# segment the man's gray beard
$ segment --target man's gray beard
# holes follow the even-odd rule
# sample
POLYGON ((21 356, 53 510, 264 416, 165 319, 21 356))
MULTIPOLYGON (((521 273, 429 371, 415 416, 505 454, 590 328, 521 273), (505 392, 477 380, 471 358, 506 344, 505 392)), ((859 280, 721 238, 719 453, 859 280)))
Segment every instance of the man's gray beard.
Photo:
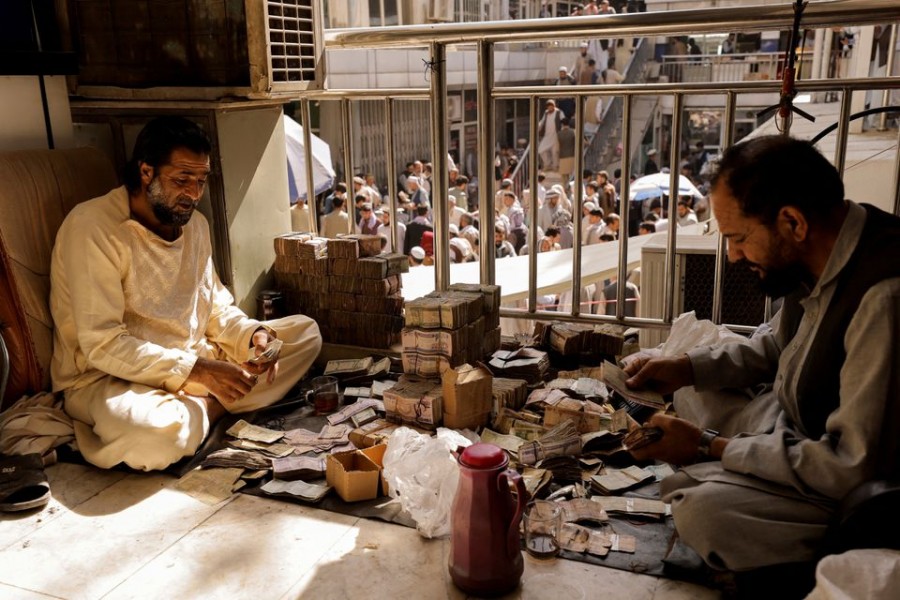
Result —
POLYGON ((167 206, 165 195, 158 177, 156 177, 150 182, 147 192, 147 197, 156 218, 164 225, 181 227, 187 224, 191 218, 193 213, 193 209, 185 213, 176 212, 172 208, 167 206))

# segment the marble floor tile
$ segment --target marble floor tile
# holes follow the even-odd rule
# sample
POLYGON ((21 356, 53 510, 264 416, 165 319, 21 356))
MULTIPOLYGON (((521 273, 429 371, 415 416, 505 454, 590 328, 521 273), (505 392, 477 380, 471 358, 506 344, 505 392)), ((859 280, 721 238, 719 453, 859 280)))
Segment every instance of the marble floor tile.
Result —
POLYGON ((210 507, 182 493, 169 489, 175 479, 169 476, 155 475, 130 475, 79 505, 76 511, 70 511, 0 551, 0 582, 39 592, 73 599, 99 597, 119 584, 218 510, 222 505, 210 507))
POLYGON ((127 476, 126 473, 103 470, 83 465, 60 463, 46 469, 51 491, 51 501, 41 510, 18 513, 0 513, 0 549, 5 548, 69 511, 74 510, 85 501, 127 476))
POLYGON ((421 537, 414 529, 375 520, 361 519, 356 526, 339 540, 321 559, 281 600, 320 598, 335 600, 346 598, 417 598, 462 600, 466 597, 450 582, 447 566, 447 540, 429 540, 421 537))
POLYGON ((353 527, 359 518, 319 510, 296 504, 240 494, 231 502, 156 557, 148 557, 148 563, 103 599, 107 600, 133 598, 277 598, 283 594, 353 527))
POLYGON ((0 598, 7 600, 51 600, 60 598, 61 597, 43 594, 11 586, 0 584, 0 598))

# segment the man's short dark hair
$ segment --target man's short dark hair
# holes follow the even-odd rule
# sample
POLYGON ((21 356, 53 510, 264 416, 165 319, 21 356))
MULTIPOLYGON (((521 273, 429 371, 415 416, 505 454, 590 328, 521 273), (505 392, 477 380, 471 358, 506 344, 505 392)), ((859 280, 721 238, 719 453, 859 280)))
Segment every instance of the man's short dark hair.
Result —
POLYGON ((680 199, 676 202, 678 206, 684 206, 688 208, 691 208, 691 204, 690 200, 684 199, 680 199))
POLYGON ((558 228, 554 227, 548 227, 546 231, 544 233, 545 237, 547 237, 551 238, 556 236, 560 234, 560 230, 558 228))
POLYGON ((333 199, 332 204, 334 208, 340 208, 344 203, 344 199, 340 197, 336 196, 333 199))
POLYGON ((354 199, 355 203, 365 202, 368 201, 368 197, 364 194, 357 194, 354 199))
POLYGON ((140 163, 144 163, 154 168, 154 172, 161 166, 167 164, 174 149, 184 148, 198 154, 210 155, 211 151, 211 143, 206 133, 195 123, 185 118, 176 116, 164 116, 155 118, 146 124, 137 137, 131 159, 125 166, 123 179, 129 192, 134 193, 141 189, 140 163))
POLYGON ((809 142, 780 135, 770 135, 749 140, 728 148, 719 162, 718 169, 712 179, 712 187, 725 184, 737 201, 744 216, 758 217, 765 224, 773 224, 780 209, 785 206, 795 206, 811 221, 823 221, 844 203, 844 187, 839 173, 829 161, 809 142))
POLYGON ((582 179, 593 176, 593 171, 589 169, 583 169, 582 174, 582 179))
POLYGON ((640 222, 639 229, 644 229, 652 233, 656 233, 656 224, 648 221, 640 222))
POLYGON ((429 207, 423 204, 416 207, 416 212, 417 216, 427 216, 427 215, 429 211, 429 207))
POLYGON ((469 181, 467 177, 463 175, 459 175, 461 176, 458 176, 456 182, 457 186, 462 185, 467 185, 469 181))
POLYGON ((340 182, 335 185, 335 191, 337 192, 346 193, 347 189, 346 184, 342 183, 344 182, 340 182))

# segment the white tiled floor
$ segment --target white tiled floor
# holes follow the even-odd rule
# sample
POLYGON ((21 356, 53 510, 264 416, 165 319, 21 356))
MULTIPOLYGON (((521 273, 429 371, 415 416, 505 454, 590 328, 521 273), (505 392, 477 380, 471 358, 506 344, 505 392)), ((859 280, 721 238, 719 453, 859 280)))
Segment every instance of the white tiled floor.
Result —
MULTIPOLYGON (((342 515, 285 502, 240 495, 211 507, 173 489, 174 478, 164 475, 132 475, 61 463, 48 469, 54 498, 42 512, 0 516, 0 597, 29 600, 52 598, 178 598, 283 599, 466 598, 450 581, 447 569, 448 541, 423 539, 411 528, 342 515)), ((540 562, 527 558, 523 584, 508 598, 558 598, 570 600, 603 596, 626 599, 716 599, 719 593, 698 586, 564 560, 540 562)))

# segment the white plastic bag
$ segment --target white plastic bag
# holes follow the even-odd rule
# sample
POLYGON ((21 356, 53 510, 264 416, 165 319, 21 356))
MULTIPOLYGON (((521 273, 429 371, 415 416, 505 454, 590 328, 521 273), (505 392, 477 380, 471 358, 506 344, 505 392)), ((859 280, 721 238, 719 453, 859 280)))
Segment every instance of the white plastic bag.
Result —
POLYGON ((749 339, 733 332, 723 325, 717 325, 709 320, 697 320, 695 313, 691 311, 680 315, 673 321, 669 335, 661 347, 661 356, 677 356, 697 347, 716 346, 729 342, 747 343, 749 339))
POLYGON ((450 508, 456 492, 459 470, 457 460, 450 452, 460 446, 467 447, 473 442, 453 430, 439 428, 436 439, 402 426, 390 436, 384 459, 384 475, 388 482, 391 495, 399 500, 403 508, 413 518, 420 534, 427 538, 448 536, 450 532, 450 508))

